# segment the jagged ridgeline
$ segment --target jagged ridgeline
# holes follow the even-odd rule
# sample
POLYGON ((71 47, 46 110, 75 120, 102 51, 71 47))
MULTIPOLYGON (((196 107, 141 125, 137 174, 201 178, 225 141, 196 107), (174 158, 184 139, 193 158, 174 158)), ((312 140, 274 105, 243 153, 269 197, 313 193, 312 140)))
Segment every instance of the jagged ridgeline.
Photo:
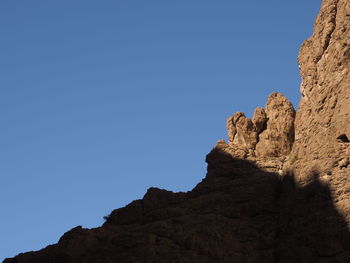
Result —
POLYGON ((92 229, 74 228, 63 235, 57 243, 36 252, 23 253, 11 259, 6 259, 3 263, 98 262, 134 262, 186 262, 193 263, 220 262, 257 263, 288 262, 350 263, 350 235, 348 225, 350 221, 350 182, 349 178, 350 130, 350 0, 324 0, 315 24, 313 35, 302 45, 299 57, 302 79, 301 92, 302 96, 297 113, 283 94, 275 93, 270 95, 264 109, 258 107, 251 121, 241 111, 229 118, 227 123, 228 141, 220 140, 215 147, 207 156, 208 169, 206 177, 192 191, 185 193, 175 193, 155 188, 149 189, 142 200, 136 200, 125 207, 112 211, 102 226, 92 229))
POLYGON ((223 140, 218 141, 216 147, 229 154, 234 158, 250 160, 257 164, 261 168, 266 168, 270 171, 280 173, 284 170, 283 166, 292 148, 294 141, 294 123, 296 113, 291 103, 280 93, 272 93, 268 98, 265 109, 258 107, 255 111, 252 120, 248 118, 241 112, 237 112, 227 120, 228 140, 228 144, 223 140))

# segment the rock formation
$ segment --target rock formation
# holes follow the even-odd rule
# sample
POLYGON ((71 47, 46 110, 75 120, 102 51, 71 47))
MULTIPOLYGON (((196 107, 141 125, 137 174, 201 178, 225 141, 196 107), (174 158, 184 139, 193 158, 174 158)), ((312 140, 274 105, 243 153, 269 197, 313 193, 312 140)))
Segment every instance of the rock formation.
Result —
POLYGON ((302 45, 299 57, 300 70, 302 77, 301 91, 302 96, 296 118, 295 143, 293 150, 293 158, 297 160, 294 165, 295 171, 299 179, 307 183, 309 178, 307 176, 311 170, 318 170, 327 181, 344 180, 345 176, 339 174, 346 174, 350 171, 341 171, 340 162, 349 156, 350 144, 344 141, 339 142, 337 138, 343 135, 350 137, 350 77, 349 73, 350 67, 350 2, 346 0, 339 0, 335 1, 323 1, 322 7, 315 24, 314 34, 302 45), (335 179, 338 175, 343 178, 335 179))
POLYGON ((259 136, 259 141, 256 147, 256 152, 257 156, 272 157, 282 157, 288 155, 292 148, 294 140, 294 127, 295 111, 292 105, 285 97, 278 93, 274 93, 270 95, 266 104, 267 125, 266 129, 259 136))
POLYGON ((299 61, 302 78, 301 90, 302 96, 297 113, 290 102, 280 93, 274 93, 269 96, 265 108, 257 108, 251 121, 240 111, 227 120, 228 143, 221 139, 207 156, 208 169, 206 177, 192 191, 185 193, 175 193, 155 188, 150 188, 142 199, 134 201, 125 207, 113 211, 101 227, 93 229, 74 228, 63 235, 57 244, 49 246, 39 251, 21 254, 11 259, 6 259, 3 263, 78 262, 207 262, 294 263, 298 262, 341 263, 350 262, 350 235, 348 225, 350 221, 350 162, 349 158, 350 148, 350 62, 350 2, 346 0, 323 0, 322 7, 316 21, 313 36, 302 45, 299 61))
POLYGON ((296 113, 291 103, 280 93, 272 93, 268 98, 265 109, 259 107, 255 110, 252 121, 241 112, 237 112, 227 120, 228 143, 222 140, 218 141, 216 147, 235 158, 244 159, 254 162, 259 168, 268 168, 266 171, 281 172, 285 161, 292 149, 294 141, 294 123, 296 113))

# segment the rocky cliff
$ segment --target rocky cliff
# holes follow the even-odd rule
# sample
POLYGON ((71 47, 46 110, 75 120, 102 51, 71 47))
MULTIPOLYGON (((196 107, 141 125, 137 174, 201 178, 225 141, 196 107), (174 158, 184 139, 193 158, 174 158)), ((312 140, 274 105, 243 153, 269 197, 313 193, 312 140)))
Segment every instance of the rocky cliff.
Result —
POLYGON ((348 224, 350 220, 350 166, 349 162, 350 144, 350 28, 350 2, 346 0, 324 0, 319 14, 316 20, 312 37, 302 45, 299 57, 300 70, 302 77, 301 92, 302 96, 297 113, 290 102, 279 92, 270 95, 264 108, 257 108, 251 120, 240 111, 227 120, 228 141, 220 140, 215 147, 207 156, 208 169, 206 177, 192 191, 185 193, 175 193, 155 188, 149 189, 143 198, 112 212, 103 226, 93 229, 74 228, 63 235, 57 244, 49 246, 39 251, 21 254, 11 259, 6 259, 3 263, 60 262, 224 262, 267 262, 300 262, 341 263, 350 262, 350 236, 348 224))
POLYGON ((319 171, 322 181, 330 186, 337 206, 344 215, 349 219, 349 185, 348 175, 350 171, 348 167, 349 163, 350 145, 349 141, 350 133, 350 77, 349 73, 350 67, 350 2, 346 0, 335 0, 333 1, 323 1, 321 10, 316 21, 313 36, 302 45, 299 57, 300 70, 302 77, 301 92, 302 96, 295 122, 295 141, 291 155, 295 162, 293 166, 298 181, 303 184, 309 182, 311 171, 319 171))

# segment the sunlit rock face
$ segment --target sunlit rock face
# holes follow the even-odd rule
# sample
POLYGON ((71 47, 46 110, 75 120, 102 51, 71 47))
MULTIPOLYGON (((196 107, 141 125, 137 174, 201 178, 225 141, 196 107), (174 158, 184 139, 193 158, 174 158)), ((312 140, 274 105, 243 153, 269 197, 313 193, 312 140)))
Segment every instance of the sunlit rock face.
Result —
POLYGON ((243 150, 248 154, 252 154, 258 141, 258 134, 255 127, 254 123, 241 112, 236 112, 232 117, 228 118, 227 123, 227 127, 228 133, 229 143, 232 147, 236 147, 243 150))
POLYGON ((350 67, 350 2, 346 0, 324 0, 319 14, 315 23, 313 35, 302 45, 299 56, 299 62, 302 79, 301 90, 302 96, 296 117, 295 130, 295 144, 293 148, 293 154, 296 161, 294 165, 297 176, 302 181, 308 182, 310 170, 316 170, 329 179, 334 180, 341 173, 349 174, 348 170, 340 172, 339 161, 349 156, 349 144, 341 142, 336 138, 344 134, 350 138, 350 77, 349 73, 350 67))
POLYGON ((282 171, 283 165, 292 149, 294 141, 294 134, 295 130, 294 126, 295 116, 296 113, 292 105, 287 98, 280 93, 272 93, 269 97, 264 108, 258 107, 255 111, 252 120, 248 118, 241 112, 237 112, 227 120, 228 144, 224 141, 219 141, 216 147, 236 158, 245 159, 253 162, 261 168, 270 168, 266 170, 276 172, 282 171))
POLYGON ((291 103, 280 93, 272 93, 268 98, 265 109, 258 107, 255 111, 252 121, 241 112, 237 112, 227 120, 228 140, 228 144, 233 148, 238 148, 246 151, 246 156, 255 157, 255 156, 268 157, 285 157, 291 151, 294 140, 294 127, 295 111, 291 103))
POLYGON ((259 134, 259 141, 256 147, 256 156, 273 157, 284 157, 288 155, 292 148, 294 140, 294 127, 295 111, 292 105, 282 94, 278 93, 274 93, 270 95, 266 104, 266 108, 265 112, 267 117, 266 128, 264 131, 259 134))
POLYGON ((220 140, 206 158, 208 165, 206 177, 191 191, 184 193, 176 193, 151 187, 142 199, 134 201, 125 207, 112 211, 102 226, 94 229, 74 228, 63 235, 57 243, 39 251, 21 254, 11 259, 6 259, 4 263, 114 262, 131 263, 175 262, 204 263, 208 262, 247 263, 297 263, 301 262, 336 263, 350 263, 350 235, 348 227, 350 220, 350 81, 349 77, 350 39, 350 2, 346 0, 324 0, 315 24, 314 34, 302 46, 299 57, 302 79, 301 90, 302 96, 297 113, 290 102, 280 93, 274 93, 269 96, 265 108, 257 108, 251 120, 240 111, 227 120, 228 141, 220 140))

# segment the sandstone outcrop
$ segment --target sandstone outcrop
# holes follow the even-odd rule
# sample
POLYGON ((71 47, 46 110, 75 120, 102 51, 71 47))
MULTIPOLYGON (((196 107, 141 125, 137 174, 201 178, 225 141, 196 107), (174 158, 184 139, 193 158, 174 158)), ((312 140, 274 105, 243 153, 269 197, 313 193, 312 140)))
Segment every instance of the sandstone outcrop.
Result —
POLYGON ((346 0, 329 1, 323 1, 321 10, 316 20, 314 32, 311 38, 302 45, 299 57, 300 70, 302 78, 301 90, 302 96, 296 118, 295 143, 293 154, 297 160, 294 166, 300 180, 308 181, 307 175, 312 169, 316 169, 325 176, 333 174, 337 171, 337 160, 344 158, 349 155, 349 144, 337 140, 340 135, 350 136, 350 77, 349 73, 350 67, 350 2, 346 0))
POLYGON ((228 144, 223 141, 219 141, 217 146, 225 152, 232 155, 232 157, 253 161, 261 168, 275 168, 269 171, 277 171, 281 170, 284 161, 292 149, 294 141, 294 131, 295 111, 292 104, 280 93, 272 93, 268 98, 265 109, 258 107, 255 111, 252 120, 248 118, 241 112, 237 112, 227 120, 228 144))
POLYGON ((266 104, 267 126, 265 130, 259 135, 259 142, 256 147, 256 155, 263 157, 284 157, 288 155, 292 148, 294 141, 294 127, 295 111, 292 105, 282 94, 278 93, 274 93, 270 95, 266 104))
POLYGON ((256 145, 258 140, 258 134, 255 126, 252 121, 248 118, 241 112, 237 112, 231 117, 227 121, 227 127, 230 146, 231 145, 238 148, 243 150, 247 154, 253 154, 256 145))
POLYGON ((27 263, 124 262, 179 262, 200 263, 233 262, 242 263, 247 262, 266 263, 279 262, 283 263, 316 262, 348 262, 350 255, 349 251, 350 235, 346 227, 346 222, 334 206, 329 188, 315 176, 315 180, 306 186, 298 186, 292 175, 285 175, 282 180, 276 173, 266 172, 249 161, 237 159, 215 147, 207 157, 208 168, 207 177, 191 191, 186 193, 173 193, 165 190, 154 188, 149 189, 143 199, 134 201, 125 207, 113 211, 108 217, 104 225, 94 229, 85 229, 79 226, 69 231, 62 236, 57 244, 49 246, 40 251, 21 254, 12 259, 6 259, 4 263, 27 263))
POLYGON ((260 107, 259 107, 255 109, 252 121, 253 121, 254 124, 256 129, 256 132, 259 134, 266 129, 266 125, 268 118, 264 109, 260 107))
POLYGON ((191 191, 184 193, 177 193, 155 188, 150 188, 142 199, 134 201, 125 207, 113 211, 102 226, 94 229, 74 228, 63 235, 57 244, 49 246, 39 251, 21 254, 11 259, 6 259, 3 263, 116 262, 181 262, 294 263, 345 263, 350 262, 350 234, 349 230, 350 214, 350 75, 350 2, 346 0, 323 0, 320 12, 316 20, 314 34, 302 45, 299 61, 302 78, 301 90, 302 96, 297 114, 289 101, 280 92, 269 95, 265 108, 257 108, 251 121, 240 111, 227 120, 228 142, 220 140, 206 158, 208 165, 206 177, 191 191))

